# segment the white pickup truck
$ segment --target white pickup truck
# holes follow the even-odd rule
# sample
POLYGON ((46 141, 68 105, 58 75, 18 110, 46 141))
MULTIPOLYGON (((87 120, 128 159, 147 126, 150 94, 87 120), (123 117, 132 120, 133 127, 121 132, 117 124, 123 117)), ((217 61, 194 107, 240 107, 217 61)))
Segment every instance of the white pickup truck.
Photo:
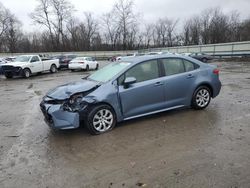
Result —
POLYGON ((12 62, 7 63, 2 66, 2 70, 6 78, 11 78, 14 76, 22 76, 26 78, 30 77, 32 74, 46 72, 46 71, 50 71, 52 73, 58 72, 57 71, 59 67, 59 59, 55 59, 51 60, 41 59, 39 55, 20 55, 22 56, 17 56, 15 60, 12 62))

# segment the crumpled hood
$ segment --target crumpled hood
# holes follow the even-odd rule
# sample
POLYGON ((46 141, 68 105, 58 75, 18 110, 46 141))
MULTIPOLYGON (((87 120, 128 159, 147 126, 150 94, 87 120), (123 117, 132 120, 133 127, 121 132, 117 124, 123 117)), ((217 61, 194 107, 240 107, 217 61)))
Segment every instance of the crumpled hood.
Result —
POLYGON ((20 67, 28 64, 28 62, 9 62, 3 65, 4 66, 5 65, 17 67, 20 67))
POLYGON ((63 85, 59 86, 54 89, 50 90, 47 94, 48 97, 58 100, 63 100, 67 99, 72 95, 78 93, 84 92, 88 92, 88 91, 99 87, 100 84, 97 82, 86 80, 81 80, 83 81, 73 82, 63 85))

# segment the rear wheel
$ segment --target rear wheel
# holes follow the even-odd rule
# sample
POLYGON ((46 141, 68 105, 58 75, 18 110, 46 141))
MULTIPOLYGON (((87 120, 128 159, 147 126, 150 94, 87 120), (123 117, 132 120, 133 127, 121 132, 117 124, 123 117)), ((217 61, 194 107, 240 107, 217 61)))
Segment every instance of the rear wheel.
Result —
POLYGON ((193 95, 192 102, 192 107, 195 109, 202 109, 206 108, 209 104, 211 100, 211 90, 206 86, 201 86, 199 87, 198 87, 195 91, 193 95))
POLYGON ((89 71, 89 65, 86 65, 86 67, 85 71, 89 71))
POLYGON ((56 65, 52 64, 54 65, 51 65, 50 70, 51 73, 53 73, 57 72, 57 68, 56 65))
POLYGON ((203 57, 202 62, 207 63, 208 60, 205 58, 204 59, 203 57))
POLYGON ((96 135, 104 133, 109 131, 113 129, 116 124, 116 116, 113 110, 110 106, 106 105, 99 105, 97 106, 96 106, 91 109, 85 122, 88 129, 90 133, 96 135))
POLYGON ((29 78, 31 75, 31 71, 27 68, 23 70, 23 77, 25 78, 29 78))
POLYGON ((99 66, 99 64, 97 64, 95 70, 98 70, 99 66))

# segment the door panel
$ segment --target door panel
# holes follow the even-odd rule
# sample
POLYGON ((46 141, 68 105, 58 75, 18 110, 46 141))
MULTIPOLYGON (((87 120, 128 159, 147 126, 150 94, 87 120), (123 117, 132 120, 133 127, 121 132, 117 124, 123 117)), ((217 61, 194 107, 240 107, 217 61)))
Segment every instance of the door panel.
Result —
POLYGON ((158 79, 151 80, 138 83, 136 83, 130 86, 131 87, 126 89, 122 86, 119 86, 119 92, 124 118, 126 118, 150 112, 162 109, 164 106, 165 97, 164 94, 164 89, 163 85, 162 78, 158 78, 158 79))
POLYGON ((171 58, 173 59, 166 59, 162 60, 162 64, 163 64, 166 76, 163 79, 164 85, 165 85, 164 89, 166 100, 166 108, 181 105, 189 105, 191 101, 191 99, 193 92, 193 86, 196 79, 198 73, 196 70, 192 70, 192 66, 190 69, 190 65, 184 64, 184 61, 181 59, 177 59, 171 58))
POLYGON ((135 116, 150 112, 161 109, 164 105, 165 98, 164 93, 164 88, 162 78, 159 78, 159 64, 157 60, 150 60, 152 61, 143 62, 134 66, 118 79, 119 87, 119 95, 121 103, 123 114, 125 118, 132 117, 130 116, 135 116), (137 82, 129 86, 130 87, 124 89, 123 82, 126 77, 132 77, 136 78, 137 82))
POLYGON ((166 100, 166 107, 170 107, 180 105, 188 105, 191 100, 192 93, 193 87, 192 88, 196 75, 195 71, 194 73, 190 74, 191 73, 183 73, 164 77, 165 92, 166 100))
POLYGON ((41 60, 40 62, 40 60, 37 56, 33 56, 30 62, 32 64, 30 65, 32 73, 42 72, 43 70, 43 65, 41 60))

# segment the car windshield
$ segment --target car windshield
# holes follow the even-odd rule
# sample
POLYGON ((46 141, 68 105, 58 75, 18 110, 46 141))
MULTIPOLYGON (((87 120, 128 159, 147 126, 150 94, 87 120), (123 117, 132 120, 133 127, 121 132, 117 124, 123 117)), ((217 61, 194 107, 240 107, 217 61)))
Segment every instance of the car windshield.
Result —
POLYGON ((114 62, 116 63, 112 63, 97 71, 88 77, 88 79, 89 79, 100 82, 106 82, 112 79, 112 78, 123 70, 131 64, 132 63, 126 62, 114 62))
POLYGON ((31 56, 20 56, 16 57, 17 58, 13 61, 16 62, 28 62, 30 60, 31 56))

